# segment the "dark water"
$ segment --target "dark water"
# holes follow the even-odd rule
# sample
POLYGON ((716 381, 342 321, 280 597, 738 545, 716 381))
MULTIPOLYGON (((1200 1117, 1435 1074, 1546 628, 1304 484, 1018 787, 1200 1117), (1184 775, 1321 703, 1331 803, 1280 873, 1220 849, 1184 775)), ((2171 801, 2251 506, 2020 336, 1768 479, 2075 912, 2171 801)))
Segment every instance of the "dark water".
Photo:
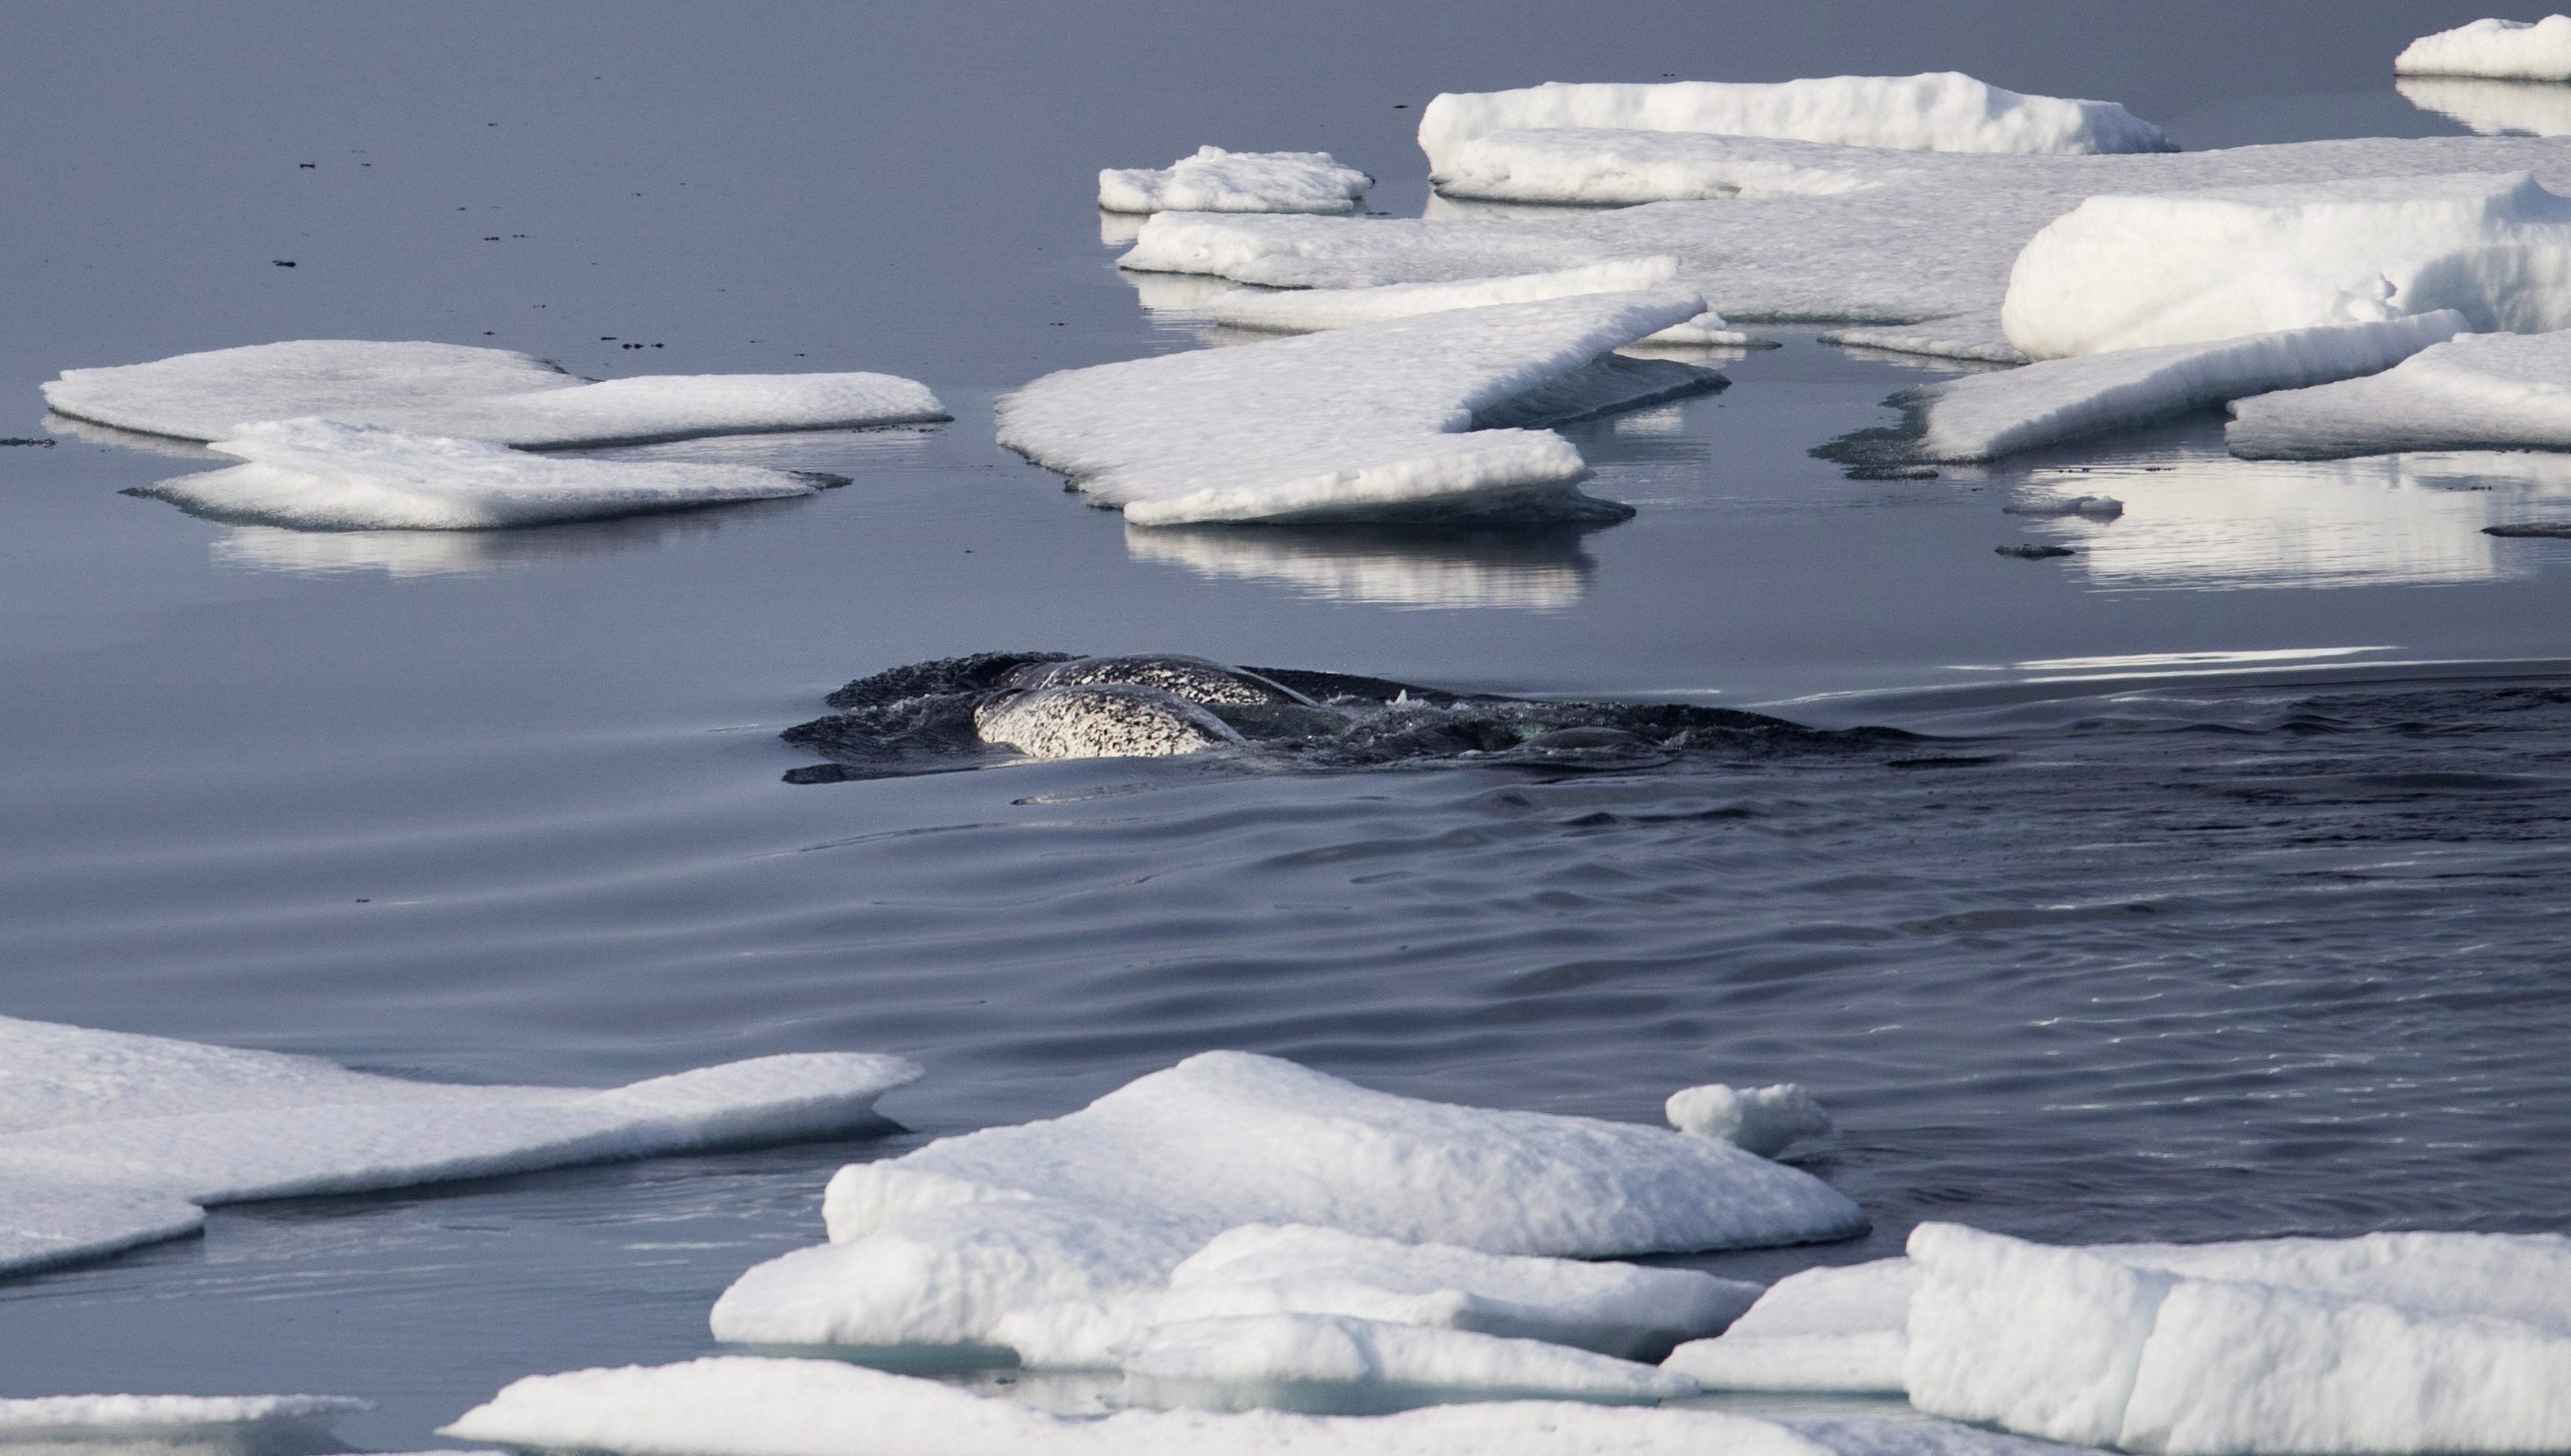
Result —
POLYGON ((819 1183, 837 1162, 953 1130, 1054 1113, 1207 1046, 1269 1050, 1405 1094, 1644 1120, 1688 1082, 1805 1082, 1844 1127, 1808 1159, 1878 1219, 1867 1243, 1730 1259, 1752 1273, 1886 1251, 1922 1216, 2071 1240, 2434 1227, 2558 1229, 2571 1178, 2560 959, 2571 769, 2571 543, 2486 537, 2482 525, 2571 514, 2571 465, 2522 454, 2255 466, 2225 458, 2213 420, 1929 481, 1851 481, 1807 448, 1886 418, 1879 399, 1934 372, 1809 342, 1726 361, 1731 390, 1572 429, 1628 523, 1532 532, 1128 530, 991 443, 990 399, 1045 370, 1198 343, 1098 242, 1089 174, 1221 146, 1324 147, 1384 178, 1375 207, 1420 207, 1410 108, 1437 90, 1688 71, 1742 79, 1954 66, 2019 89, 2120 98, 2193 144, 2453 128, 2383 84, 2400 41, 2478 11, 2389 3, 2075 14, 2046 6, 1653 7, 1566 29, 1555 10, 1307 8, 1294 26, 1130 8, 661 11, 34 8, 0 61, 9 208, 0 212, 0 436, 41 434, 35 385, 61 368, 301 335, 490 340, 600 375, 643 371, 600 334, 665 342, 651 370, 881 367, 931 382, 958 417, 939 428, 657 447, 851 475, 810 501, 509 534, 305 534, 215 525, 116 492, 196 466, 84 439, 0 450, 0 1013, 297 1051, 440 1078, 606 1083, 766 1051, 902 1050, 931 1072, 888 1104, 913 1137, 223 1212, 204 1240, 0 1286, 0 1392, 328 1390, 383 1402, 342 1429, 366 1445, 410 1444, 517 1373, 700 1353, 712 1297, 747 1264, 816 1236, 819 1183), (1821 754, 1714 753, 1618 772, 1451 766, 1242 774, 1178 762, 1057 764, 814 786, 779 781, 810 758, 776 739, 845 679, 920 659, 1015 648, 1182 652, 1517 695, 1656 698, 1925 734, 1821 754), (2003 516, 2002 503, 2098 492, 2127 502, 2113 523, 2003 516), (2036 563, 1992 554, 2016 541, 2077 549, 2036 563))

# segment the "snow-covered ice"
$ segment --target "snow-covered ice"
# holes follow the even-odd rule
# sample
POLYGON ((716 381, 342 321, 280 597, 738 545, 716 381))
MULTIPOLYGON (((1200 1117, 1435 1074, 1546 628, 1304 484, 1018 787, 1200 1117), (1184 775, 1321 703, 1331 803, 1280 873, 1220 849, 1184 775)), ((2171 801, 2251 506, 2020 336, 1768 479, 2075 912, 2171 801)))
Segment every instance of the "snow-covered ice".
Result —
POLYGON ((1857 1208, 1818 1180, 1717 1141, 1641 1126, 1532 1113, 1454 1107, 1378 1093, 1271 1057, 1210 1052, 1134 1082, 1067 1117, 945 1139, 897 1159, 840 1169, 824 1197, 830 1242, 753 1267, 715 1305, 713 1329, 724 1340, 779 1344, 986 1344, 1009 1311, 1166 1288, 1172 1270, 1218 1234, 1249 1222, 1301 1223, 1418 1243, 1446 1243, 1491 1253, 1591 1256, 1762 1245, 1851 1236, 1866 1225, 1857 1208))
MULTIPOLYGON (((1561 513, 1587 500, 1572 489, 1587 472, 1578 450, 1558 434, 1531 428, 1473 428, 1477 415, 1582 370, 1608 351, 1704 313, 1704 300, 1682 290, 1597 293, 1454 310, 1228 348, 1170 354, 1049 374, 1000 400, 999 442, 1067 476, 1098 504, 1121 507, 1140 526, 1216 521, 1330 521, 1450 515, 1561 513)), ((1720 383, 1720 374, 1662 362, 1673 377, 1620 402, 1638 404, 1720 383)))
POLYGON ((2571 1239, 2550 1235, 2389 1233, 2342 1239, 2294 1238, 2190 1247, 2065 1248, 2040 1245, 1947 1223, 1915 1228, 1908 1244, 1920 1280, 1909 1307, 1905 1384, 1915 1407, 1950 1418, 1983 1421, 2056 1440, 2174 1456, 2258 1456, 2262 1453, 2533 1452, 2571 1449, 2571 1239))
POLYGON ((1616 206, 1703 199, 1750 201, 1836 196, 1878 188, 1919 160, 1912 155, 1884 150, 1776 139, 1763 146, 1735 136, 1567 128, 1496 132, 1471 138, 1449 149, 1431 180, 1441 198, 1616 206))
POLYGON ((0 1450, 91 1451, 136 1453, 205 1453, 209 1456, 302 1456, 309 1452, 344 1449, 329 1434, 338 1417, 370 1408, 364 1400, 310 1395, 204 1396, 116 1394, 91 1394, 0 1399, 0 1450))
MULTIPOLYGON (((1686 149, 1695 185, 1711 190, 1800 170, 1852 186, 1831 196, 1777 196, 1765 201, 1673 201, 1610 211, 1376 220, 1163 214, 1149 221, 1122 261, 1126 267, 1286 288, 1348 288, 1525 274, 1663 254, 1677 260, 1679 281, 1708 299, 1729 321, 1823 320, 1870 331, 1848 341, 2000 361, 2021 359, 1998 324, 2016 257, 2045 227, 2093 195, 2154 195, 2218 188, 2335 184, 2353 179, 2525 171, 2550 187, 2571 191, 2571 152, 2539 139, 2504 137, 2345 140, 2189 153, 2074 157, 1906 153, 1756 138, 1626 135, 1686 149)), ((1584 202, 1577 175, 1531 201, 1584 202)), ((2561 297, 2560 290, 2533 278, 2528 297, 2561 297)), ((2399 299, 2393 312, 2426 311, 2399 299)))
POLYGON ((2158 151, 2170 146, 2161 130, 2114 103, 2020 95, 1951 71, 1899 77, 1844 76, 1767 83, 1548 84, 1511 91, 1438 95, 1422 111, 1417 138, 1434 174, 1443 172, 1455 146, 1492 133, 1563 129, 1725 134, 1885 148, 1944 152, 2083 154, 2158 151))
POLYGON ((940 420, 948 417, 929 389, 915 381, 880 373, 663 375, 588 382, 522 352, 430 342, 299 340, 191 353, 142 364, 69 370, 41 387, 50 407, 61 414, 133 431, 203 441, 232 437, 247 423, 318 416, 345 423, 533 448, 562 448, 676 439, 709 434, 790 431, 940 420))
MULTIPOLYGON (((1238 288, 1201 305, 1214 322, 1232 327, 1275 332, 1307 332, 1488 304, 1535 301, 1583 294, 1651 289, 1671 285, 1677 274, 1676 260, 1663 256, 1619 260, 1539 273, 1466 280, 1452 283, 1395 284, 1364 288, 1275 290, 1238 288)), ((1644 343, 1743 347, 1753 342, 1749 334, 1730 328, 1719 314, 1709 311, 1636 341, 1644 343)))
POLYGON ((316 418, 246 424, 212 446, 245 462, 229 468, 166 480, 139 491, 209 517, 313 530, 472 530, 605 518, 721 503, 816 494, 823 486, 809 475, 746 465, 605 461, 541 455, 481 441, 401 432, 316 418))
POLYGON ((2324 458, 2405 451, 2464 449, 2571 449, 2571 332, 2527 334, 2475 333, 2427 348, 2380 374, 2240 400, 2226 439, 2233 453, 2254 458, 2324 458))
POLYGON ((1983 461, 2086 435, 2128 428, 2268 391, 2298 388, 2381 371, 2466 329, 2462 314, 2443 310, 2417 317, 2262 333, 2210 342, 2118 349, 1941 381, 1897 395, 1894 402, 1919 414, 1922 422, 1915 458, 1937 461, 1983 461))
POLYGON ((1308 1225, 1248 1224, 1223 1232, 1171 1270, 1166 1287, 1012 1310, 996 1323, 993 1336, 1033 1367, 1109 1367, 1119 1363, 1115 1351, 1162 1325, 1238 1316, 1286 1313, 1332 1314, 1551 1342, 1628 1358, 1656 1357, 1677 1342, 1721 1329, 1759 1297, 1759 1286, 1688 1270, 1550 1257, 1492 1254, 1448 1244, 1412 1243, 1308 1225))
POLYGON ((1694 1395, 1699 1385, 1681 1373, 1541 1340, 1497 1336, 1452 1328, 1375 1320, 1340 1314, 1275 1313, 1201 1319, 1155 1326, 1118 1354, 1122 1369, 1142 1381, 1220 1387, 1234 1403, 1272 1404, 1266 1397, 1279 1385, 1314 1384, 1646 1403, 1694 1395))
POLYGON ((0 1018, 0 1270, 21 1272, 191 1232, 203 1222, 203 1206, 257 1199, 359 1192, 724 1146, 843 1133, 867 1124, 875 1097, 916 1078, 917 1066, 900 1057, 848 1054, 776 1056, 717 1066, 608 1090, 440 1085, 357 1073, 317 1059, 0 1018))
POLYGON ((2375 179, 2090 198, 2036 234, 2015 261, 2001 313, 2009 341, 2035 358, 2051 358, 2456 310, 2477 330, 2543 331, 2571 325, 2571 200, 2548 191, 2526 172, 2375 179))
POLYGON ((1168 211, 1279 213, 1345 213, 1354 209, 1373 179, 1337 163, 1329 154, 1317 152, 1247 153, 1208 146, 1165 169, 1107 169, 1100 172, 1098 206, 1114 214, 1147 214, 1168 211))
POLYGON ((2415 107, 2448 117, 2485 136, 2513 134, 2547 138, 2571 135, 2571 88, 2555 82, 2492 80, 2462 77, 2418 76, 2398 79, 2395 89, 2415 107))
POLYGON ((1680 1090, 1665 1101, 1665 1115, 1672 1126, 1688 1134, 1725 1140, 1763 1157, 1774 1157, 1799 1139, 1828 1135, 1834 1128, 1826 1112, 1807 1090, 1796 1084, 1779 1084, 1745 1091, 1720 1084, 1708 1084, 1680 1090))
POLYGON ((1682 1344, 1664 1361, 1665 1367, 1689 1375, 1707 1389, 1784 1390, 1861 1394, 1900 1394, 1909 1302, 1918 1276, 1908 1258, 1891 1258, 1848 1266, 1807 1269, 1780 1280, 1721 1335, 1682 1344))
POLYGON ((2571 81, 2571 16, 2554 14, 2532 23, 2490 17, 2413 40, 2395 59, 2394 72, 2403 76, 2457 76, 2557 82, 2571 81))

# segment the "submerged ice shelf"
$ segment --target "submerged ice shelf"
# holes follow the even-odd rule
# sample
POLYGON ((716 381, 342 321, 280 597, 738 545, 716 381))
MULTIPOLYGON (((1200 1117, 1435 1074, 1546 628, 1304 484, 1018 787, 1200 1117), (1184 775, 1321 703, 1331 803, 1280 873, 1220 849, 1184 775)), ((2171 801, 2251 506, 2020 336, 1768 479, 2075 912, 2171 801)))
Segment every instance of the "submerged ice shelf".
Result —
POLYGON ((2324 458, 2405 451, 2488 449, 2571 449, 2571 331, 2532 334, 2484 333, 2462 336, 2421 351, 2383 373, 2241 400, 2226 433, 2233 453, 2253 458, 2324 458))
POLYGON ((466 1086, 409 1081, 354 1072, 317 1059, 0 1018, 0 1274, 58 1264, 194 1232, 208 1205, 272 1198, 360 1192, 660 1154, 847 1133, 870 1125, 875 1098, 918 1077, 917 1066, 900 1057, 846 1053, 775 1056, 717 1066, 608 1090, 466 1086))
POLYGON ((1148 214, 1169 211, 1337 214, 1353 211, 1373 179, 1338 163, 1329 154, 1316 152, 1244 153, 1208 146, 1165 169, 1106 169, 1099 174, 1098 207, 1109 213, 1148 214))

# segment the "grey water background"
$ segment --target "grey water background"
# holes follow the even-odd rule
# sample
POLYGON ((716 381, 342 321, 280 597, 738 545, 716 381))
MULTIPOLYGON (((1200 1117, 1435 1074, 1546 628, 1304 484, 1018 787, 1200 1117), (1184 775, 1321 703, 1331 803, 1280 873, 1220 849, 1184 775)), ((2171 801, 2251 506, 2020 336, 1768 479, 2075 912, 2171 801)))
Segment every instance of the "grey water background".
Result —
POLYGON ((827 1170, 943 1132, 1058 1113, 1195 1049, 1247 1046, 1418 1096, 1648 1120, 1687 1082, 1806 1082, 1844 1127, 1806 1159, 1876 1216, 1869 1241, 1723 1260, 1752 1274, 1882 1253, 1931 1215, 2060 1239, 2561 1226, 2571 1092, 2561 1058, 2571 546, 2480 536, 2483 523, 2571 512, 2571 469, 2554 456, 2458 456, 2290 467, 2229 461, 2210 420, 1933 482, 1854 482, 1803 454, 1935 371, 1810 342, 1734 360, 1732 390, 1573 432, 1635 521, 1594 533, 1131 532, 991 443, 990 399, 1046 370, 1199 345, 1168 281, 1118 276, 1090 201, 1097 167, 1162 164, 1199 146, 1325 148, 1381 178, 1372 207, 1411 214, 1427 200, 1409 129, 1430 94, 1565 79, 1765 79, 1953 67, 2019 90, 2120 99, 2191 146, 2460 130, 2391 91, 2388 59, 2408 37, 2479 15, 2476 4, 1621 6, 997 7, 13 6, 0 63, 0 397, 20 401, 0 435, 42 434, 36 385, 61 369, 295 336, 427 338, 528 349, 584 374, 875 367, 928 381, 959 417, 938 428, 658 448, 842 471, 855 483, 807 501, 520 533, 316 535, 215 525, 116 492, 199 466, 85 438, 0 450, 0 1013, 317 1054, 373 1069, 454 1079, 608 1083, 769 1051, 896 1049, 931 1075, 885 1103, 909 1136, 220 1212, 206 1238, 0 1286, 0 1392, 323 1390, 380 1402, 342 1430, 367 1445, 411 1444, 518 1373, 703 1353, 711 1298, 748 1262, 812 1238, 827 1170), (1470 770, 1253 777, 1170 763, 1086 763, 798 789, 775 733, 847 677, 941 654, 1015 648, 1178 652, 1528 694, 1659 695, 1937 735, 1874 753, 1564 779, 1470 770), (2100 490, 2129 503, 2115 524, 2026 522, 2000 503, 2100 490), (2068 541, 2081 556, 2026 564, 1991 554, 2011 540, 2068 541))

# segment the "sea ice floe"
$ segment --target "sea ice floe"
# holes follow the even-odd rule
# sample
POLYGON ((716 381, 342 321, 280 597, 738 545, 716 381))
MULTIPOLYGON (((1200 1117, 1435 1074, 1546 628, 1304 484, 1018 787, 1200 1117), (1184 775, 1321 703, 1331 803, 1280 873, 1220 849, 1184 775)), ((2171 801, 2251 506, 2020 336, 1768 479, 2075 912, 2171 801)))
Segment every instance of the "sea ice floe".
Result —
POLYGON ((212 446, 245 462, 225 469, 170 479, 136 491, 214 518, 313 530, 473 530, 613 517, 721 503, 812 495, 824 487, 811 475, 745 465, 608 461, 542 455, 482 441, 416 434, 316 419, 294 419, 245 425, 212 446))
MULTIPOLYGON (((998 407, 1000 442, 1065 475, 1099 505, 1122 507, 1133 524, 1326 521, 1476 515, 1557 515, 1600 507, 1573 489, 1587 472, 1578 450, 1560 435, 1534 428, 1474 428, 1515 399, 1591 369, 1608 351, 1704 313, 1703 299, 1678 289, 1582 295, 1447 311, 1227 348, 1184 352, 1055 373, 1002 398, 998 407)), ((1720 385, 1720 373, 1666 360, 1617 360, 1603 374, 1605 408, 1639 404, 1720 385)))
POLYGON ((1951 71, 1900 77, 1839 76, 1771 83, 1548 84, 1511 91, 1438 95, 1423 109, 1417 137, 1434 173, 1443 172, 1454 147, 1491 133, 1572 128, 1786 138, 1811 142, 1941 152, 2085 154, 2168 150, 2162 131, 2114 103, 2020 95, 1951 71))
POLYGON ((2226 440, 2234 454, 2255 458, 2325 458, 2406 451, 2457 449, 2571 449, 2571 332, 2471 334, 2423 350, 2380 374, 2240 400, 2226 440))
MULTIPOLYGON (((1660 288, 1671 284, 1678 272, 1675 259, 1656 255, 1538 273, 1475 279, 1449 283, 1395 284, 1364 288, 1228 291, 1200 306, 1215 322, 1232 327, 1275 332, 1306 332, 1497 303, 1528 302, 1583 294, 1660 288)), ((1710 310, 1642 338, 1639 343, 1744 347, 1754 341, 1749 334, 1730 328, 1720 315, 1710 310)))
POLYGON ((2009 341, 2035 358, 2061 357, 2457 310, 2474 330, 2544 331, 2571 325, 2571 200, 2547 191, 2528 173, 2478 173, 2090 198, 2039 232, 2016 258, 2001 311, 2009 341))
POLYGON ((1111 169, 1100 171, 1098 207, 1112 214, 1146 214, 1170 211, 1277 213, 1345 213, 1354 209, 1373 179, 1337 163, 1329 154, 1317 152, 1247 153, 1208 146, 1165 169, 1111 169))
MULTIPOLYGON (((1681 283, 1701 293, 1731 321, 1811 320, 1851 325, 1872 336, 1832 331, 1847 341, 2006 362, 2022 360, 1998 322, 2014 261, 2039 231, 2089 198, 2289 184, 2318 189, 2355 179, 2524 171, 2550 186, 2571 189, 2571 152, 2536 138, 2331 141, 2197 153, 2078 157, 1908 153, 1754 138, 1626 135, 1685 150, 1690 198, 1800 170, 1846 190, 1827 196, 1775 196, 1766 201, 1675 201, 1604 212, 1417 220, 1368 220, 1164 214, 1149 221, 1122 261, 1127 268, 1212 275, 1275 288, 1341 288, 1460 280, 1547 271, 1655 255, 1675 258, 1681 283)), ((1616 169, 1587 173, 1570 169, 1523 194, 1528 201, 1585 202, 1584 179, 1630 178, 1616 169)), ((2334 265, 2380 249, 2360 236, 2308 259, 2334 265)), ((2529 278, 2521 302, 2550 308, 2567 293, 2555 280, 2529 278)), ((2395 297, 2374 316, 2425 311, 2450 300, 2395 297)), ((2493 245, 2524 232, 2523 222, 2493 215, 2493 245)), ((2331 291, 2372 289, 2370 274, 2332 279, 2331 291)), ((2282 326, 2247 316, 2229 331, 2282 326)), ((2385 254, 2375 272, 2403 267, 2401 256, 2385 254)))
POLYGON ((841 1345, 990 1344, 1010 1311, 1167 1289, 1172 1271, 1219 1233, 1250 1223, 1300 1223, 1409 1242, 1451 1244, 1488 1253, 1593 1256, 1775 1244, 1850 1236, 1866 1225, 1855 1206, 1817 1180, 1716 1140, 1591 1119, 1446 1106, 1375 1092, 1270 1057, 1210 1052, 1141 1079, 1066 1117, 944 1139, 895 1160, 845 1167, 830 1181, 823 1208, 831 1241, 753 1267, 720 1298, 712 1317, 718 1338, 759 1344, 841 1345))
POLYGON ((521 352, 429 342, 298 340, 186 354, 142 364, 69 370, 41 387, 49 406, 63 415, 134 431, 206 442, 231 437, 246 423, 318 416, 345 423, 533 448, 558 448, 668 440, 700 435, 823 429, 940 420, 948 417, 924 384, 879 373, 663 375, 589 382, 521 352))
POLYGON ((1848 1266, 1807 1269, 1780 1280, 1719 1336, 1683 1343, 1664 1361, 1665 1367, 1689 1375, 1707 1389, 1784 1390, 1861 1394, 1902 1393, 1908 1307, 1918 1274, 1908 1258, 1891 1258, 1848 1266))
POLYGON ((1615 1262, 1486 1253, 1449 1244, 1415 1243, 1308 1225, 1248 1224, 1222 1233, 1174 1267, 1164 1286, 1090 1300, 1015 1308, 995 1323, 994 1337, 1032 1367, 1107 1368, 1122 1363, 1117 1354, 1161 1326, 1240 1316, 1295 1313, 1336 1315, 1566 1345, 1630 1359, 1657 1358, 1675 1343, 1721 1330, 1761 1295, 1760 1287, 1695 1271, 1615 1262))
POLYGON ((867 1125, 875 1097, 916 1078, 917 1066, 900 1057, 845 1054, 776 1056, 717 1066, 607 1090, 447 1085, 360 1074, 317 1059, 0 1018, 0 1271, 13 1272, 94 1256, 195 1230, 207 1205, 269 1198, 351 1193, 724 1146, 844 1133, 867 1125))
POLYGON ((1681 1132, 1728 1141, 1759 1156, 1772 1158, 1799 1139, 1828 1135, 1833 1123, 1817 1101, 1802 1086, 1780 1084, 1745 1091, 1716 1083, 1683 1089, 1666 1100, 1665 1116, 1681 1132))
POLYGON ((2457 76, 2557 82, 2571 80, 2571 17, 2556 14, 2532 23, 2490 17, 2413 40, 2394 60, 2395 74, 2405 76, 2457 76))
POLYGON ((1214 1387, 1225 1404, 1273 1405, 1279 1386, 1314 1385, 1371 1387, 1390 1390, 1648 1403, 1696 1394, 1698 1383, 1678 1372, 1536 1339, 1503 1337, 1446 1327, 1376 1320, 1340 1314, 1273 1313, 1211 1318, 1157 1325, 1119 1351, 1119 1364, 1137 1384, 1214 1387))
POLYGON ((1942 381, 1895 395, 1893 403, 1919 415, 1921 434, 1909 456, 1932 461, 1985 461, 2081 436, 2134 427, 2244 397, 2376 373, 2465 330, 2463 315, 2442 310, 2415 317, 2256 334, 2211 342, 2119 349, 1942 381))
POLYGON ((171 1453, 203 1452, 210 1456, 301 1456, 305 1452, 344 1450, 329 1432, 338 1417, 370 1408, 365 1400, 309 1395, 207 1396, 92 1394, 0 1399, 0 1451, 171 1453))

